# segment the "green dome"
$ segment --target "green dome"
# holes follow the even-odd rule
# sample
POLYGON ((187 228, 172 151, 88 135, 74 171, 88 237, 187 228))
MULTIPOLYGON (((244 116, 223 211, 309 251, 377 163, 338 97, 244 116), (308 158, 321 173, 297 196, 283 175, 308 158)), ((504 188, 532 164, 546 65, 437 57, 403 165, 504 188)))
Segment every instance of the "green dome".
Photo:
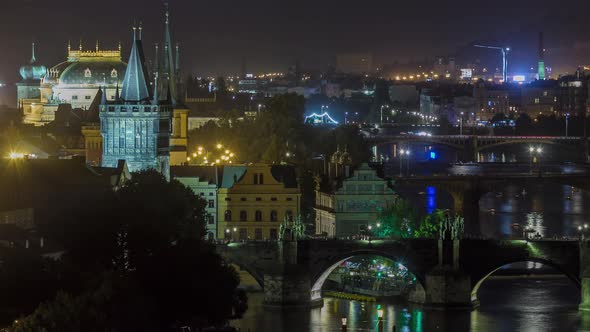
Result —
POLYGON ((32 56, 30 61, 28 65, 25 65, 20 68, 19 72, 24 81, 37 80, 41 80, 48 70, 45 66, 36 64, 35 49, 35 42, 32 45, 32 56))
POLYGON ((58 65, 53 68, 59 73, 59 84, 78 84, 82 85, 87 84, 96 85, 96 84, 100 85, 104 83, 108 85, 114 85, 117 83, 121 83, 124 77, 127 65, 122 61, 84 61, 80 62, 66 62, 58 65))
POLYGON ((34 63, 20 67, 20 68, 19 72, 24 81, 25 80, 39 80, 46 74, 47 70, 45 66, 41 65, 36 65, 34 63))

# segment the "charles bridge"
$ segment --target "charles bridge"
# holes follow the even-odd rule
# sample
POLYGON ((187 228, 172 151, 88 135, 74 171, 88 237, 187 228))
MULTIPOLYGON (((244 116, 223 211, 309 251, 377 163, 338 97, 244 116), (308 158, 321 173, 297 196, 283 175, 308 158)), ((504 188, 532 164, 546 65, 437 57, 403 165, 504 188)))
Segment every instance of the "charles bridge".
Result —
POLYGON ((590 310, 590 243, 583 241, 539 240, 491 240, 469 239, 454 240, 420 239, 386 240, 322 240, 309 239, 296 241, 231 243, 217 246, 218 253, 229 263, 235 264, 252 275, 264 290, 266 305, 282 307, 322 305, 321 289, 329 274, 345 260, 358 255, 376 255, 388 258, 403 265, 416 276, 417 284, 416 290, 410 294, 410 301, 422 304, 427 307, 444 309, 473 308, 479 305, 477 294, 480 286, 490 275, 505 265, 518 262, 538 262, 553 268, 569 278, 582 291, 580 310, 590 310))

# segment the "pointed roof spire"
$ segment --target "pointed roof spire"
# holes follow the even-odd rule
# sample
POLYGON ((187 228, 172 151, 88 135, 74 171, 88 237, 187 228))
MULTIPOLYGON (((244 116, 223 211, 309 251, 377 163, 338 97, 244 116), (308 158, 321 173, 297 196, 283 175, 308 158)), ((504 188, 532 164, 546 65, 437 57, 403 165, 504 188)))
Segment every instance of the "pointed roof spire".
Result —
POLYGON ((36 62, 35 51, 35 44, 33 41, 32 46, 32 56, 30 62, 32 64, 36 62))
POLYGON ((68 53, 71 52, 71 42, 72 41, 68 40, 67 49, 68 49, 68 53))
POLYGON ((142 40, 142 32, 143 28, 142 26, 142 22, 140 19, 139 24, 139 28, 138 26, 139 34, 139 40, 142 40))
POLYGON ((96 46, 95 47, 97 53, 99 50, 99 40, 96 40, 96 46))
POLYGON ((98 93, 102 94, 101 95, 101 100, 100 104, 102 105, 106 105, 108 102, 107 103, 106 83, 106 79, 104 83, 103 81, 103 88, 99 87, 99 89, 98 93))
POLYGON ((82 44, 82 40, 80 37, 79 44, 79 51, 82 51, 83 47, 82 44))
POLYGON ((158 90, 158 72, 155 73, 154 83, 153 96, 152 105, 158 105, 159 101, 158 90))
POLYGON ((172 41, 170 30, 170 21, 169 4, 165 1, 165 56, 165 62, 167 65, 165 69, 167 72, 167 84, 170 91, 170 101, 174 107, 176 105, 177 100, 176 77, 174 61, 172 41))
POLYGON ((144 62, 143 50, 141 40, 137 39, 136 29, 138 29, 134 26, 133 30, 134 40, 128 62, 127 68, 123 82, 123 87, 121 95, 121 99, 127 103, 138 103, 150 100, 150 95, 147 71, 144 62))

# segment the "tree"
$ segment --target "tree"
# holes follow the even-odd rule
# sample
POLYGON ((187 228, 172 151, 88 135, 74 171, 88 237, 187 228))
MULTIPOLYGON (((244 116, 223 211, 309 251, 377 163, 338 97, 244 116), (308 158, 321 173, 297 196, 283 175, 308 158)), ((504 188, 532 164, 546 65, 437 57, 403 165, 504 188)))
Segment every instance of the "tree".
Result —
POLYGON ((447 216, 447 212, 443 210, 438 209, 427 215, 422 219, 418 228, 414 233, 414 237, 419 238, 436 238, 442 223, 446 220, 447 216))
POLYGON ((379 237, 388 238, 409 238, 413 237, 415 228, 417 224, 417 216, 414 209, 408 201, 400 198, 398 198, 393 205, 389 206, 381 211, 376 221, 381 225, 374 228, 374 234, 379 237))
POLYGON ((103 199, 90 195, 80 200, 83 204, 60 210, 54 217, 53 225, 43 228, 47 235, 59 241, 65 250, 59 275, 65 280, 63 290, 54 300, 40 305, 34 313, 13 326, 12 331, 129 331, 133 330, 160 331, 179 326, 198 328, 225 325, 229 319, 240 316, 247 308, 245 294, 237 289, 239 279, 235 271, 216 254, 212 245, 203 240, 205 232, 205 202, 178 181, 167 182, 162 175, 154 171, 133 173, 133 178, 115 193, 105 193, 103 199))
POLYGON ((530 135, 532 132, 534 128, 532 119, 525 113, 521 113, 517 119, 515 124, 516 128, 516 134, 519 135, 530 135))

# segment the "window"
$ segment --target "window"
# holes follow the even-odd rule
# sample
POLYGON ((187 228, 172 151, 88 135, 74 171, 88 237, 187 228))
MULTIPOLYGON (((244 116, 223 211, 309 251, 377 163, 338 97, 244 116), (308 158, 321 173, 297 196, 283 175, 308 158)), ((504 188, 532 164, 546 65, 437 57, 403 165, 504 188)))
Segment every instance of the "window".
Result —
POLYGON ((248 239, 248 233, 246 228, 240 228, 239 231, 239 240, 240 240, 244 241, 248 239))
POLYGON ((291 201, 294 199, 291 197, 287 197, 286 199, 287 201, 291 201))
POLYGON ((92 97, 88 95, 86 96, 85 97, 86 100, 90 100, 91 98, 92 97))
POLYGON ((232 215, 230 210, 226 210, 224 216, 224 220, 227 221, 231 221, 232 215))
POLYGON ((204 192, 200 192, 200 196, 204 196, 204 192))
POLYGON ((287 218, 288 221, 292 222, 293 220, 293 212, 291 210, 287 210, 285 214, 287 218))
POLYGON ((258 175, 257 173, 253 175, 253 179, 255 180, 253 180, 255 185, 258 184, 258 175))
POLYGON ((278 238, 278 236, 277 229, 273 229, 275 228, 271 229, 270 230, 270 239, 273 240, 277 240, 278 238))
POLYGON ((77 95, 73 95, 72 98, 72 100, 78 100, 78 96, 77 95))
POLYGON ((260 228, 256 228, 255 231, 255 240, 262 240, 262 229, 260 228))
POLYGON ((260 175, 259 173, 259 184, 262 184, 260 185, 264 184, 264 180, 262 172, 260 175))
POLYGON ((275 197, 271 197, 271 201, 277 201, 277 198, 275 197))
POLYGON ((259 201, 261 201, 263 199, 259 197, 255 197, 257 198, 254 200, 259 201))
POLYGON ((114 68, 111 72, 111 77, 113 78, 117 78, 118 76, 117 70, 115 69, 114 68))
POLYGON ((247 198, 245 197, 243 197, 239 200, 243 201, 247 201, 247 198))
POLYGON ((210 208, 214 208, 215 206, 215 201, 213 200, 208 200, 208 207, 210 208))
POLYGON ((213 196, 213 192, 209 192, 209 196, 213 196))
POLYGON ((92 73, 90 69, 88 68, 86 68, 84 74, 85 78, 88 78, 92 77, 92 73))
POLYGON ((540 99, 538 98, 534 98, 534 102, 535 104, 539 104, 540 103, 540 99))
POLYGON ((258 209, 255 213, 255 221, 259 221, 258 222, 262 221, 262 212, 259 210, 258 209))
POLYGON ((209 225, 213 225, 215 224, 215 220, 213 215, 208 215, 208 216, 207 220, 209 225))
POLYGON ((272 210, 270 214, 270 218, 271 222, 275 222, 278 221, 278 215, 276 210, 272 210))
POLYGON ((231 201, 231 198, 225 198, 225 201, 231 201))
POLYGON ((241 212, 240 210, 240 221, 247 221, 247 211, 242 210, 241 212))

